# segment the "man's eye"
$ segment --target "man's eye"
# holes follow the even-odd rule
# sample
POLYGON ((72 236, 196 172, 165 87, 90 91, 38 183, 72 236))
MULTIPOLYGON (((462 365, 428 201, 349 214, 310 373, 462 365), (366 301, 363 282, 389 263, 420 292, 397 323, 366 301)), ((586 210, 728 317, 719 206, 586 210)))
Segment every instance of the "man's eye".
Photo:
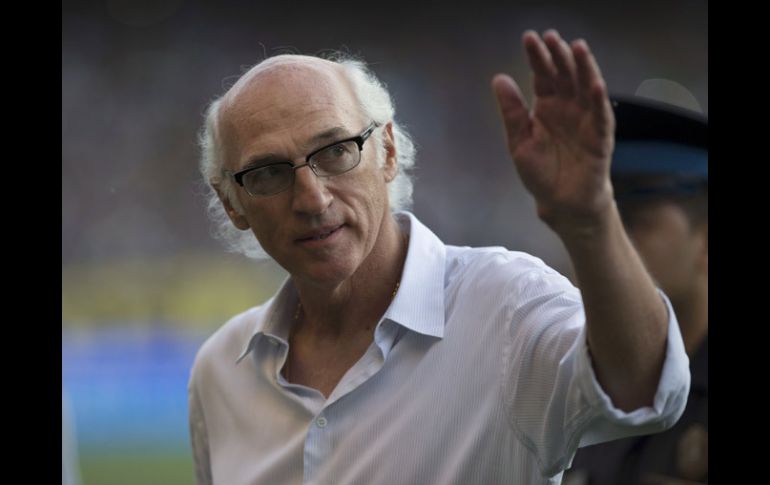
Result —
POLYGON ((271 166, 262 167, 252 172, 252 176, 254 179, 261 180, 278 176, 282 175, 285 171, 286 167, 279 165, 271 166))
POLYGON ((272 176, 275 175, 282 173, 284 171, 284 167, 278 166, 270 166, 264 168, 266 175, 272 176))

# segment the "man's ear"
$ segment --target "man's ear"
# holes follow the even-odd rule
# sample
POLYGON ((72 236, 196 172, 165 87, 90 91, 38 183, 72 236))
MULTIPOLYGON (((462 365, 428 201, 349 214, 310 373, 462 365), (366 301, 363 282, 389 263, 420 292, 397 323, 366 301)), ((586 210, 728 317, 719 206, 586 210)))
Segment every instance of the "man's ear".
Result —
POLYGON ((392 130, 393 126, 392 122, 388 122, 383 129, 383 138, 382 142, 385 149, 385 160, 383 168, 386 183, 390 183, 396 176, 398 172, 398 165, 397 154, 394 135, 392 130))
POLYGON ((219 184, 212 184, 212 185, 225 209, 227 214, 235 227, 241 230, 246 230, 251 227, 245 217, 234 208, 229 199, 224 193, 219 184))

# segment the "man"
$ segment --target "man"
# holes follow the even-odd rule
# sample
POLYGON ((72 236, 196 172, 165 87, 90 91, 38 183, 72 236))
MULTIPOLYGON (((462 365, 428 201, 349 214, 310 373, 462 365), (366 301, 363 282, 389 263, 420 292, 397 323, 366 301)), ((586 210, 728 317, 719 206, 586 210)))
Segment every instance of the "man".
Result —
POLYGON ((570 484, 665 484, 669 485, 703 483, 708 481, 708 211, 708 175, 707 118, 669 105, 635 97, 618 97, 614 101, 617 124, 617 143, 612 166, 612 180, 621 215, 631 238, 651 274, 670 299, 676 313, 690 363, 692 384, 686 409, 682 417, 673 428, 663 433, 620 440, 588 447, 578 451, 568 476, 570 484))
POLYGON ((653 284, 626 235, 613 198, 609 169, 615 123, 601 74, 584 40, 567 44, 554 30, 542 36, 527 31, 523 40, 534 74, 535 104, 529 112, 513 79, 499 74, 492 81, 508 137, 509 149, 524 183, 536 199, 539 214, 563 239, 576 269, 581 290, 534 257, 500 248, 478 249, 446 246, 406 208, 412 189, 405 170, 413 163, 413 147, 393 117, 393 106, 385 89, 360 63, 327 61, 303 56, 278 56, 256 65, 209 109, 203 139, 202 171, 218 197, 210 206, 225 231, 227 217, 241 233, 230 232, 231 245, 250 255, 261 249, 285 268, 291 276, 269 302, 234 317, 203 344, 192 369, 190 384, 190 425, 198 483, 368 483, 559 483, 578 445, 662 430, 674 424, 683 409, 689 385, 687 360, 673 311, 653 284))

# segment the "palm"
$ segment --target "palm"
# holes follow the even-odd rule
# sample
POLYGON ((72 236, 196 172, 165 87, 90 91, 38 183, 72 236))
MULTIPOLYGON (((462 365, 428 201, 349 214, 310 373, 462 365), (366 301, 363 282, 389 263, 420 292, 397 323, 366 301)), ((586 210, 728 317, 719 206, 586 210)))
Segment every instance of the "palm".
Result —
POLYGON ((609 181, 609 161, 613 146, 614 121, 601 77, 587 48, 573 47, 575 55, 571 58, 569 48, 557 35, 546 38, 548 47, 552 52, 551 58, 544 54, 545 48, 533 33, 525 35, 525 43, 534 71, 535 102, 531 111, 527 110, 515 82, 507 76, 497 76, 493 82, 508 133, 509 150, 524 184, 535 198, 540 215, 547 223, 589 217, 599 212, 611 197, 609 181))

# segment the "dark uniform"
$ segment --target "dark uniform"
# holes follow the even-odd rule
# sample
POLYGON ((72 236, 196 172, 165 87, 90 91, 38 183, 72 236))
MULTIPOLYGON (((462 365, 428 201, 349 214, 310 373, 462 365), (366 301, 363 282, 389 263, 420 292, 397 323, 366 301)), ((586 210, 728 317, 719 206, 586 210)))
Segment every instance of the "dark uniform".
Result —
MULTIPOLYGON (((612 97, 617 122, 616 145, 612 166, 612 176, 615 195, 622 214, 626 208, 662 197, 669 198, 684 197, 699 193, 707 195, 708 177, 707 146, 707 118, 664 104, 649 101, 635 97, 612 97)), ((708 339, 707 335, 690 361, 691 388, 686 408, 680 420, 670 429, 661 433, 618 440, 580 448, 563 480, 563 485, 688 485, 708 483, 708 339)))

